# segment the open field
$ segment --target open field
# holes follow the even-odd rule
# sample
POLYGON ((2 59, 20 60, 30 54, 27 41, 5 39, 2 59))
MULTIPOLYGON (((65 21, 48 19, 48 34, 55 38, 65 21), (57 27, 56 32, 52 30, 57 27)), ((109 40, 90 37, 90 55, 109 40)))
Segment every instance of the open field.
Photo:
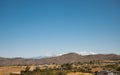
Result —
POLYGON ((67 74, 68 75, 94 75, 90 73, 86 73, 76 72, 77 73, 72 72, 67 74))
MULTIPOLYGON (((9 75, 10 73, 21 74, 19 73, 23 70, 25 70, 26 66, 3 66, 5 67, 0 67, 0 75, 9 75)), ((89 73, 73 72, 69 72, 71 73, 67 73, 67 75, 93 75, 89 73)), ((37 67, 35 66, 30 66, 30 69, 31 71, 37 67)))
POLYGON ((46 73, 50 74, 51 75, 59 75, 59 73, 64 73, 61 75, 91 75, 95 74, 96 71, 102 71, 103 69, 106 70, 111 71, 109 70, 114 71, 112 70, 116 71, 120 71, 120 64, 118 63, 120 63, 117 59, 117 61, 102 61, 104 62, 98 61, 93 61, 81 63, 81 62, 68 63, 62 64, 54 64, 56 63, 46 64, 35 65, 23 66, 0 66, 0 75, 10 75, 10 73, 12 73, 11 75, 16 75, 14 74, 22 75, 26 75, 28 73, 29 73, 28 75, 35 75, 37 74, 34 74, 38 72, 39 74, 37 75, 46 75, 46 73), (24 73, 25 73, 25 74, 21 74, 24 73))
POLYGON ((20 71, 25 69, 26 66, 3 66, 5 67, 0 67, 0 74, 2 75, 3 74, 7 74, 7 75, 11 73, 20 73, 20 71))

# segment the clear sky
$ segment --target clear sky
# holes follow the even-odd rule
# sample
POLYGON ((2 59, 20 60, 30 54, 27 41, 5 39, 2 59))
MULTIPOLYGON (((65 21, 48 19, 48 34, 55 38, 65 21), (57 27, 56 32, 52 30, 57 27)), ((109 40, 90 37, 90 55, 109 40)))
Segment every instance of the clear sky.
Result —
POLYGON ((45 55, 51 55, 64 53, 73 52, 84 53, 82 54, 91 53, 101 53, 105 54, 112 53, 120 54, 120 0, 0 0, 0 56, 5 57, 31 57, 45 55))

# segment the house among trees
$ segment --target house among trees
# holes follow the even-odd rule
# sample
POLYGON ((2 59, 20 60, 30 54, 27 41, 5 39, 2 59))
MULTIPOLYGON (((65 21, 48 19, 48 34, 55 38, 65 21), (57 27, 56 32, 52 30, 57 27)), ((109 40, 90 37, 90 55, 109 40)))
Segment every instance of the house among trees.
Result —
POLYGON ((104 71, 96 72, 96 75, 120 75, 120 72, 118 71, 110 71, 102 70, 104 71))

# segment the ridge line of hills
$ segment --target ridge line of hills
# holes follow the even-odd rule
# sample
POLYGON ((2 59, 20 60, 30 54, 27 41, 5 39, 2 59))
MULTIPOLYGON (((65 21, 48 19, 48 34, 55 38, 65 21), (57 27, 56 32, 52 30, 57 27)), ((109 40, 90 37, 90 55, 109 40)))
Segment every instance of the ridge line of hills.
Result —
POLYGON ((0 66, 16 65, 30 65, 45 64, 55 63, 60 64, 68 63, 79 62, 89 62, 95 60, 103 61, 108 60, 120 60, 120 55, 114 54, 102 54, 88 55, 80 55, 76 53, 66 53, 68 54, 64 54, 60 56, 51 57, 47 57, 39 59, 29 58, 28 59, 19 57, 20 58, 8 58, 0 57, 0 66))

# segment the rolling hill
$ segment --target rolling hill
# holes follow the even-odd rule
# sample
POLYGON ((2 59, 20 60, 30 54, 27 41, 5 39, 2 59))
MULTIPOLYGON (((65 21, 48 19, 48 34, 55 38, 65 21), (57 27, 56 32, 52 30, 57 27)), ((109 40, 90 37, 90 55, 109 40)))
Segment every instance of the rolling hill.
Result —
POLYGON ((65 63, 80 62, 88 62, 94 60, 98 60, 102 61, 107 60, 120 60, 120 55, 112 54, 103 54, 89 55, 85 55, 83 56, 76 53, 67 53, 69 54, 65 54, 60 56, 52 57, 48 57, 39 59, 35 59, 31 58, 30 59, 20 58, 8 58, 0 57, 0 66, 13 65, 29 65, 44 64, 56 63, 61 64, 65 63))

